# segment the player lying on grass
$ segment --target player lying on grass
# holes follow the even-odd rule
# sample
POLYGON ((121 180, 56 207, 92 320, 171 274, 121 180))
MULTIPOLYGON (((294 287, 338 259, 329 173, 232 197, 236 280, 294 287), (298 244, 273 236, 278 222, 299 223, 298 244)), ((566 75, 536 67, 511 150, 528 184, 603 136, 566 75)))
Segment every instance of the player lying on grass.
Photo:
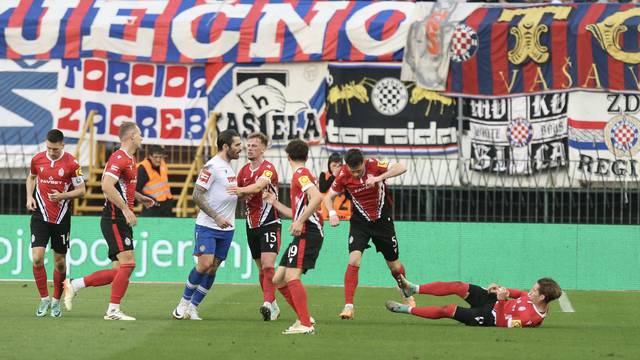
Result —
POLYGON ((405 313, 431 319, 451 318, 469 326, 491 326, 516 328, 527 327, 539 327, 549 311, 549 303, 561 296, 562 291, 558 284, 551 278, 540 278, 528 292, 507 288, 494 284, 485 289, 475 285, 462 282, 434 282, 421 285, 412 284, 406 278, 402 277, 401 289, 406 297, 415 294, 427 294, 437 296, 457 295, 466 301, 471 307, 466 308, 451 304, 441 307, 437 306, 413 307, 392 301, 387 301, 386 306, 388 310, 398 313, 405 313))

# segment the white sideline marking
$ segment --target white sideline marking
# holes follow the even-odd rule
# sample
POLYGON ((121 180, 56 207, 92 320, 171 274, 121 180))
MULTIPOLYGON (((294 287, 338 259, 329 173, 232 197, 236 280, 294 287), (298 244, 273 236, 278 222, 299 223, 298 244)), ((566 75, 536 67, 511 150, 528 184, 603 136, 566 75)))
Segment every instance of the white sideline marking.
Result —
POLYGON ((570 300, 569 299, 568 295, 563 291, 560 298, 559 299, 559 304, 561 308, 562 312, 571 312, 571 313, 575 312, 575 311, 570 300))

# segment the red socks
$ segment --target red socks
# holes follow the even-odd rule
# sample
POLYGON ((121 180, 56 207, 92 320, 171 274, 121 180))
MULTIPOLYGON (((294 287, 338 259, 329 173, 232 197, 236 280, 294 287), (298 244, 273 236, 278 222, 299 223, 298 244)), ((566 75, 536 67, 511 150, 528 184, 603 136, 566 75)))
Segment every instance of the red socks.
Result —
POLYGON ((289 288, 293 302, 295 305, 296 312, 301 324, 308 327, 312 326, 310 319, 308 308, 306 291, 303 285, 299 279, 295 279, 297 280, 292 280, 287 283, 287 287, 289 288))
POLYGON ((398 286, 401 287, 401 280, 400 275, 407 277, 406 276, 405 270, 403 265, 401 265, 399 270, 397 271, 391 271, 392 275, 397 282, 398 286))
POLYGON ((273 302, 275 299, 275 286, 273 283, 273 278, 276 270, 272 267, 266 268, 261 271, 263 278, 261 283, 263 292, 264 301, 269 302, 273 302))
POLYGON ((296 307, 294 302, 289 288, 287 284, 285 286, 278 288, 278 289, 288 303, 293 309, 296 313, 297 315, 297 312, 296 307))
POLYGON ((135 267, 135 263, 130 264, 121 264, 117 271, 112 283, 111 293, 111 297, 110 302, 113 304, 120 304, 121 299, 124 295, 127 289, 129 282, 129 278, 135 267))
POLYGON ((46 270, 44 266, 35 266, 34 264, 33 269, 34 278, 41 298, 44 298, 49 296, 47 285, 47 277, 46 270))
POLYGON ((449 318, 453 318, 457 306, 454 304, 450 304, 442 307, 431 306, 423 307, 416 307, 411 309, 411 314, 421 317, 425 318, 434 319, 449 318))
POLYGON ((436 282, 425 284, 419 286, 419 294, 428 294, 438 296, 442 296, 451 295, 455 294, 464 299, 467 295, 469 290, 469 284, 462 282, 456 281, 458 282, 436 282))
POLYGON ((117 269, 109 269, 107 270, 103 270, 97 271, 89 275, 84 277, 84 282, 86 287, 93 286, 102 286, 107 285, 112 283, 118 271, 117 269))
POLYGON ((66 272, 61 273, 57 271, 59 270, 54 270, 54 293, 53 298, 57 300, 60 300, 63 290, 63 283, 66 277, 66 272))
POLYGON ((345 304, 354 304, 354 297, 355 293, 358 283, 358 278, 359 268, 358 266, 348 265, 344 277, 344 284, 345 300, 345 304))

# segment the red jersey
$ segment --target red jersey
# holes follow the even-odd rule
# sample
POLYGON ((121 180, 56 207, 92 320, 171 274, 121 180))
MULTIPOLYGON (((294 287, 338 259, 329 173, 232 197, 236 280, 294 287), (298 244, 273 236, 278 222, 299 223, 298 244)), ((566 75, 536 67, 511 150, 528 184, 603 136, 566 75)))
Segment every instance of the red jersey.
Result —
POLYGON ((494 308, 494 314, 497 327, 511 327, 515 328, 528 327, 538 327, 543 321, 547 313, 540 313, 534 305, 528 298, 527 292, 511 289, 509 289, 510 296, 514 299, 506 300, 500 300, 495 303, 494 308))
MULTIPOLYGON (((313 186, 317 186, 317 180, 308 169, 304 167, 300 167, 294 171, 292 176, 290 193, 291 199, 291 207, 293 215, 293 221, 297 220, 303 213, 306 209, 309 201, 306 191, 313 186)), ((323 222, 319 206, 314 213, 309 217, 305 223, 302 231, 303 235, 307 232, 317 232, 322 234, 322 226, 323 222)))
POLYGON ((359 220, 374 221, 380 218, 384 215, 388 215, 389 209, 389 200, 386 185, 384 181, 379 182, 370 187, 366 185, 366 179, 385 173, 388 169, 388 162, 370 158, 365 160, 363 177, 359 179, 351 174, 347 165, 343 165, 332 185, 331 189, 338 193, 348 192, 351 196, 353 204, 356 210, 350 220, 359 220))
MULTIPOLYGON (((276 209, 262 199, 262 192, 249 195, 245 197, 245 201, 247 209, 247 224, 249 228, 253 229, 258 227, 280 222, 279 215, 276 209)), ((251 164, 247 164, 241 168, 237 176, 237 182, 239 187, 245 187, 256 183, 258 179, 268 180, 269 184, 263 191, 271 192, 278 195, 278 175, 272 163, 264 160, 257 169, 251 169, 251 164)))
POLYGON ((61 193, 69 191, 71 186, 80 186, 84 181, 82 175, 81 169, 75 157, 68 153, 64 152, 60 158, 56 160, 50 159, 46 151, 35 155, 31 161, 30 171, 32 175, 36 175, 34 195, 38 211, 33 215, 43 220, 50 223, 60 224, 62 221, 70 216, 69 205, 70 201, 67 199, 56 202, 50 200, 49 195, 55 190, 61 193))
MULTIPOLYGON (((119 149, 110 156, 103 172, 103 177, 110 176, 117 179, 115 187, 119 194, 127 204, 130 210, 134 208, 134 198, 137 179, 137 168, 135 159, 123 149, 119 149)), ((125 219, 121 210, 106 198, 102 217, 113 219, 125 219)))

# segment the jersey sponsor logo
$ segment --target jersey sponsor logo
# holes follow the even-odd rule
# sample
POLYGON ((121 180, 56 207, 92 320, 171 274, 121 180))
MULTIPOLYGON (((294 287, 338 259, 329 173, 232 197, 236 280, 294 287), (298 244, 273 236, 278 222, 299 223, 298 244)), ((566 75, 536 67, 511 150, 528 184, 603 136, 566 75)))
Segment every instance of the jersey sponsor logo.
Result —
POLYGON ((40 179, 40 183, 42 184, 53 185, 59 185, 63 184, 63 181, 55 180, 51 176, 47 179, 40 179))
POLYGON ((311 183, 311 181, 307 175, 305 175, 300 177, 299 177, 298 181, 300 185, 304 187, 305 186, 311 183))
POLYGON ((263 176, 269 178, 271 178, 273 176, 273 172, 268 170, 265 170, 262 175, 263 176))

